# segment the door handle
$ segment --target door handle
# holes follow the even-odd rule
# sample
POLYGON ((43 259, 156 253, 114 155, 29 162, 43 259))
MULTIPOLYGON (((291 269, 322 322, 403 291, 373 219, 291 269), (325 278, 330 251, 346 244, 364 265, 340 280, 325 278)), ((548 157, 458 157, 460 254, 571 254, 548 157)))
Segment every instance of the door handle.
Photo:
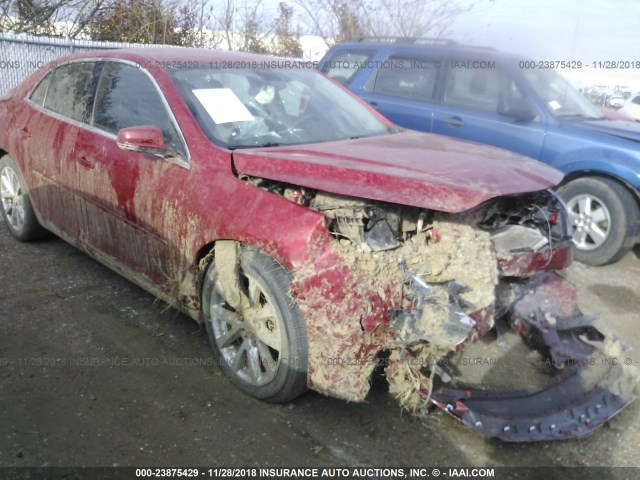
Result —
POLYGON ((23 139, 24 138, 30 138, 31 136, 31 134, 28 128, 26 126, 22 128, 20 132, 23 139))
POLYGON ((80 165, 85 168, 89 169, 93 169, 95 165, 87 156, 80 156, 77 161, 80 165))
POLYGON ((464 122, 460 117, 454 116, 455 117, 450 117, 443 120, 443 123, 454 126, 463 126, 464 122))
POLYGON ((379 106, 376 102, 369 102, 369 105, 376 110, 379 110, 380 107, 379 106))

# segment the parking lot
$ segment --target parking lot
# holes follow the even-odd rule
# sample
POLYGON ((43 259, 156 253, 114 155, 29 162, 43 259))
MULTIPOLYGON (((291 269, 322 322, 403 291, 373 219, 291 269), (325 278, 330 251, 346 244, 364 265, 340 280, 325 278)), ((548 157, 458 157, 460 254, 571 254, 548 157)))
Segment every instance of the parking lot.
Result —
MULTIPOLYGON (((18 243, 0 226, 0 406, 0 465, 9 466, 484 466, 640 466, 640 403, 636 402, 589 438, 542 444, 513 445, 480 436, 438 410, 424 419, 402 413, 382 382, 377 380, 365 404, 346 403, 310 392, 285 406, 262 403, 241 393, 225 379, 212 358, 205 331, 188 318, 169 309, 148 294, 55 237, 30 244, 18 243)), ((601 315, 635 351, 628 356, 638 365, 640 345, 638 281, 640 277, 640 247, 616 264, 598 268, 574 264, 567 276, 578 285, 584 312, 601 315)))

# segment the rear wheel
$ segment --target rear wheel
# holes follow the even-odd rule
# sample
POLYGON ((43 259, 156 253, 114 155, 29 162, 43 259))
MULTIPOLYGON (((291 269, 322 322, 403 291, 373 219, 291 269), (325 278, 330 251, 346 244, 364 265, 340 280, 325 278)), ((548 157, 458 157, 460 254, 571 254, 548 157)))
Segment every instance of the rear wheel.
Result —
POLYGON ((222 278, 217 269, 215 259, 208 268, 202 290, 202 313, 212 346, 218 357, 221 369, 230 380, 243 391, 256 398, 272 402, 286 402, 306 391, 308 357, 306 334, 301 314, 289 291, 290 277, 287 271, 271 257, 254 249, 242 248, 234 279, 222 278), (239 295, 229 295, 229 283, 238 285, 239 295))
POLYGON ((574 255, 577 261, 592 265, 602 265, 616 261, 626 254, 635 243, 640 219, 636 200, 628 190, 618 183, 610 179, 602 177, 583 177, 570 182, 559 189, 559 193, 566 202, 573 231, 574 255))
POLYGON ((3 217, 5 224, 12 236, 21 241, 29 241, 41 237, 47 233, 45 229, 39 224, 31 204, 20 169, 9 155, 6 155, 0 159, 0 203, 3 217))

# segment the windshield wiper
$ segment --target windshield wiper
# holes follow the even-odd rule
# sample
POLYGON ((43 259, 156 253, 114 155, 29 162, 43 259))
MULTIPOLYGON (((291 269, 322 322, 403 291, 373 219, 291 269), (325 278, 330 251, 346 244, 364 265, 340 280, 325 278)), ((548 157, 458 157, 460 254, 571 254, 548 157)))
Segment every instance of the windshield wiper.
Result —
POLYGON ((259 148, 264 148, 282 146, 285 144, 274 142, 268 142, 268 143, 253 145, 227 145, 224 147, 230 150, 240 149, 259 148))
POLYGON ((354 140, 364 138, 374 137, 403 132, 405 129, 395 126, 391 126, 390 128, 384 131, 378 132, 372 132, 353 136, 349 137, 349 140, 354 140))
POLYGON ((269 142, 257 146, 254 148, 265 148, 272 147, 283 146, 284 144, 276 142, 269 142))

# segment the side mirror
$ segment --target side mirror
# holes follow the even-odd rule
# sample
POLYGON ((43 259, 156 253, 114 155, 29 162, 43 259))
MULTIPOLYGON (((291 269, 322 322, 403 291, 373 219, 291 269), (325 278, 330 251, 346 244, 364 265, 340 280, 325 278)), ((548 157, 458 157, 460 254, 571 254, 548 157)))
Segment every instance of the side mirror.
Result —
POLYGON ((498 109, 498 114, 510 117, 517 121, 530 121, 536 118, 537 115, 526 98, 514 97, 506 97, 498 109))
POLYGON ((151 125, 139 126, 124 128, 118 131, 117 138, 117 144, 123 150, 156 154, 164 156, 167 152, 164 140, 164 135, 162 131, 159 127, 151 125))

